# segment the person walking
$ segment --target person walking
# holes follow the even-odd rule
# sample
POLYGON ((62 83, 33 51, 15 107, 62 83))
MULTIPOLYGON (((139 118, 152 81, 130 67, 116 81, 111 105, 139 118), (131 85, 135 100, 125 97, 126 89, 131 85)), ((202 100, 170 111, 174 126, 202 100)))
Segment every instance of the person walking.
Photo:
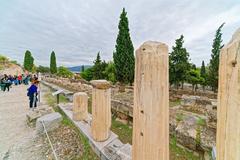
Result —
POLYGON ((22 82, 22 75, 19 75, 18 78, 18 84, 21 84, 22 82))
POLYGON ((33 80, 31 85, 28 89, 28 91, 27 95, 29 98, 29 105, 30 109, 35 110, 33 109, 37 107, 37 101, 38 101, 37 97, 38 91, 37 93, 39 81, 35 80, 33 80))

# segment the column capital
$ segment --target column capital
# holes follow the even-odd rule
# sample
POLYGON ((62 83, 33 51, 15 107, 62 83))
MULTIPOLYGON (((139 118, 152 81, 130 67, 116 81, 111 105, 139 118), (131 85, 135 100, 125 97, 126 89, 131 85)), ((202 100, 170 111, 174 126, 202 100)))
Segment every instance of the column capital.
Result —
POLYGON ((110 82, 106 80, 94 80, 90 81, 90 82, 94 88, 99 89, 109 89, 111 86, 110 82))

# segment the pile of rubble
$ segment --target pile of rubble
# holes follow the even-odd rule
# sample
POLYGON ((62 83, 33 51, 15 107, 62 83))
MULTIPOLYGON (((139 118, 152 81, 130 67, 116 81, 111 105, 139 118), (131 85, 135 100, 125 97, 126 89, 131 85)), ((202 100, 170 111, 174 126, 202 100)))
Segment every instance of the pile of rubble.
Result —
POLYGON ((195 96, 191 96, 183 95, 181 98, 181 105, 170 108, 170 131, 171 135, 177 138, 177 142, 183 146, 197 152, 201 151, 207 154, 216 144, 216 134, 217 106, 216 99, 210 99, 206 97, 195 96))

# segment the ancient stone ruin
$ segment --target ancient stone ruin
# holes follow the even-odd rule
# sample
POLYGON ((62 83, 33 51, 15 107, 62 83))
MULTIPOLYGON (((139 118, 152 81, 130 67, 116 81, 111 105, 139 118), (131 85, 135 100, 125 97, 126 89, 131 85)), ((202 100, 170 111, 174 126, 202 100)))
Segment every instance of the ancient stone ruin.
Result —
MULTIPOLYGON (((179 104, 169 107, 168 61, 168 49, 165 44, 156 42, 146 42, 137 50, 136 57, 136 67, 135 76, 134 95, 132 89, 128 89, 123 102, 119 93, 115 92, 115 88, 108 82, 104 80, 91 81, 92 85, 79 82, 75 89, 82 92, 84 91, 92 95, 92 117, 87 115, 86 107, 87 105, 87 94, 81 93, 74 94, 74 100, 73 115, 67 114, 76 121, 86 121, 87 125, 91 125, 91 136, 95 143, 99 142, 104 143, 113 137, 114 134, 110 131, 111 119, 111 107, 113 112, 120 112, 119 118, 133 118, 133 135, 132 160, 169 160, 169 135, 176 137, 179 144, 194 151, 202 151, 205 155, 211 151, 212 147, 217 146, 217 160, 236 160, 240 159, 240 128, 238 124, 240 123, 240 112, 239 108, 240 104, 240 35, 238 31, 233 37, 229 44, 224 47, 221 52, 220 77, 218 99, 218 104, 216 99, 216 95, 210 93, 189 95, 188 93, 180 94, 174 90, 170 90, 170 100, 175 101, 181 100, 179 104), (130 98, 134 96, 134 101, 130 98)), ((111 143, 100 150, 105 157, 120 157, 127 152, 120 152, 121 149, 116 146, 126 146, 114 138, 114 145, 111 143)), ((56 84, 63 80, 56 79, 47 77, 45 80, 56 84)), ((67 85, 71 86, 74 82, 64 79, 67 85)), ((131 155, 128 154, 127 159, 131 159, 131 155)), ((78 126, 84 128, 84 123, 78 126)), ((132 148, 128 147, 129 151, 132 148)))

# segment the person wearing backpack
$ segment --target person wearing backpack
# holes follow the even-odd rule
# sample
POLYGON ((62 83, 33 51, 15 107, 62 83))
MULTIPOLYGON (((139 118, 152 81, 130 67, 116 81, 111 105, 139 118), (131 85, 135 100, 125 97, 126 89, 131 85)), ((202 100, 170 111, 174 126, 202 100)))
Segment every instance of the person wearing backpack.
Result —
POLYGON ((37 93, 39 81, 35 80, 34 79, 31 85, 28 89, 28 91, 27 95, 29 98, 29 105, 30 109, 35 110, 33 109, 37 107, 37 101, 38 101, 37 97, 38 91, 37 93))

